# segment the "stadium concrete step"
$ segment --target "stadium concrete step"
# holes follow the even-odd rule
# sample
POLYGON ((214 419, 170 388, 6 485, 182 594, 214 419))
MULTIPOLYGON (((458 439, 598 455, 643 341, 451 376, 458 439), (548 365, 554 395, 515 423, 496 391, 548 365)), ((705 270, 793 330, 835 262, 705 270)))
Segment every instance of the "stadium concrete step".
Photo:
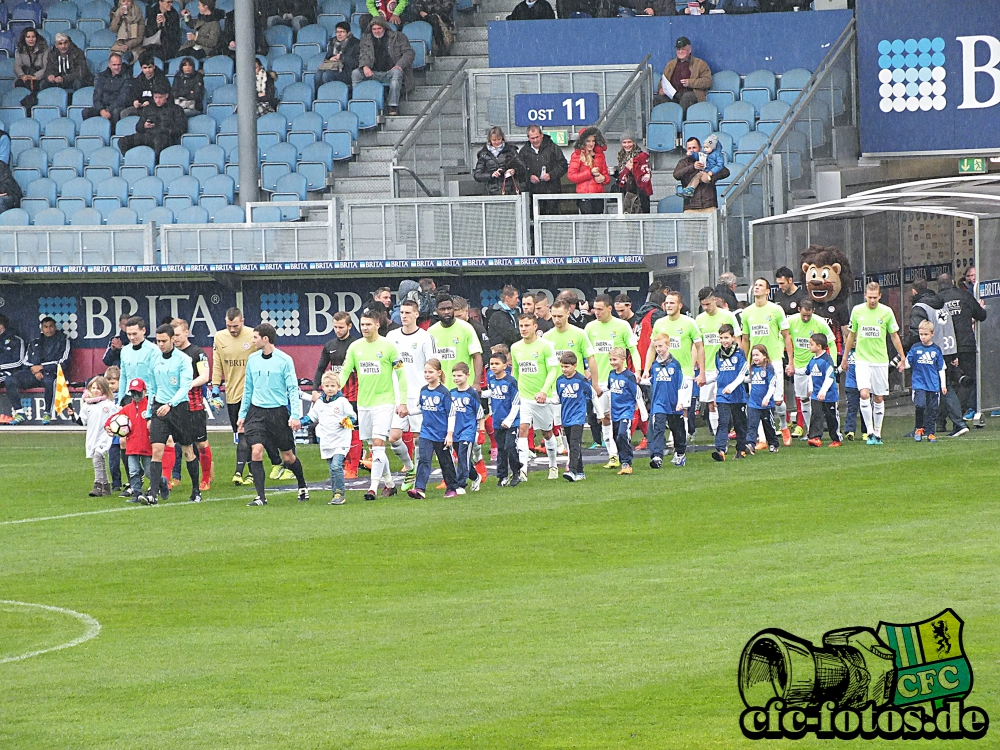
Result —
MULTIPOLYGON (((350 178, 371 177, 387 177, 390 173, 391 156, 390 159, 376 162, 368 162, 356 161, 348 163, 348 175, 350 178)), ((335 181, 334 187, 340 192, 339 181, 335 181)))
POLYGON ((433 70, 428 75, 428 83, 442 83, 448 76, 443 76, 440 81, 432 80, 433 77, 445 71, 449 72, 455 70, 459 65, 462 59, 468 59, 465 69, 485 68, 489 68, 489 59, 488 54, 483 54, 471 56, 462 56, 453 54, 436 58, 433 70))
MULTIPOLYGON (((484 41, 488 40, 488 26, 470 26, 468 27, 461 27, 456 29, 456 42, 484 41)), ((455 54, 453 50, 451 54, 455 54)))
POLYGON ((404 101, 417 102, 415 101, 425 102, 433 98, 439 90, 440 86, 436 85, 419 85, 406 95, 404 101))
MULTIPOLYGON (((400 139, 403 134, 403 131, 385 131, 383 130, 376 133, 371 141, 359 141, 359 149, 364 147, 364 143, 368 143, 379 146, 394 146, 400 139)), ((459 145, 463 143, 464 137, 464 132, 458 131, 444 131, 442 134, 442 141, 447 144, 459 145)), ((436 143, 437 135, 435 131, 434 138, 436 143)))
POLYGON ((356 157, 356 161, 361 162, 387 162, 391 161, 394 148, 390 146, 380 146, 373 143, 370 144, 359 141, 359 148, 356 157))
POLYGON ((505 19, 519 2, 519 0, 481 0, 475 15, 475 24, 481 26, 485 26, 491 21, 505 19), (501 18, 497 19, 498 14, 501 18))
MULTIPOLYGON (((427 105, 427 101, 403 101, 400 105, 400 109, 401 115, 408 116, 416 116, 420 114, 427 105)), ((454 96, 452 100, 443 105, 441 113, 445 115, 462 115, 462 103, 458 96, 454 96)))
POLYGON ((488 56, 488 41, 484 40, 480 40, 466 41, 462 40, 453 43, 450 53, 451 56, 462 56, 467 57, 484 56, 488 56))
POLYGON ((351 177, 334 179, 333 192, 340 197, 346 199, 357 197, 383 197, 391 196, 392 190, 387 171, 383 177, 351 177))

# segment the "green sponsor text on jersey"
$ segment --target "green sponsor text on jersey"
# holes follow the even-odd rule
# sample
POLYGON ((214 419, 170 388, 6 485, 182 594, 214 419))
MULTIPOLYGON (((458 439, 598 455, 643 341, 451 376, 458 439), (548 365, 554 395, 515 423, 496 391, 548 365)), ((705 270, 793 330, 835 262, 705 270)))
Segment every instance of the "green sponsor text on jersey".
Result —
POLYGON ((851 314, 850 327, 855 336, 855 356, 858 363, 888 364, 889 360, 887 347, 889 335, 899 330, 894 314, 890 308, 880 303, 873 310, 863 303, 854 307, 851 314))
POLYGON ((781 362, 784 351, 783 337, 780 331, 788 329, 788 322, 781 307, 774 303, 768 302, 763 306, 753 304, 742 310, 742 325, 743 333, 749 337, 748 350, 759 343, 764 345, 772 362, 781 362))
POLYGON ((518 390, 524 398, 533 400, 538 393, 550 393, 560 372, 554 348, 551 343, 540 337, 536 337, 535 341, 529 344, 523 340, 515 343, 511 346, 511 357, 514 377, 518 384, 518 390))
POLYGON ((475 376, 473 365, 473 354, 482 353, 482 348, 474 328, 463 320, 456 319, 451 326, 445 327, 439 322, 430 327, 429 332, 434 341, 435 349, 435 356, 441 363, 443 374, 443 383, 449 390, 455 386, 452 377, 452 369, 457 362, 464 362, 470 367, 470 383, 475 376))
POLYGON ((696 323, 701 333, 705 354, 706 372, 716 371, 715 356, 721 346, 718 331, 723 324, 730 324, 733 328, 734 336, 739 334, 741 330, 734 314, 726 310, 718 309, 715 315, 709 315, 706 311, 699 314, 696 319, 696 323))
MULTIPOLYGON (((609 356, 612 349, 616 347, 624 348, 627 352, 636 346, 637 340, 631 327, 625 322, 617 318, 611 318, 607 323, 603 323, 598 320, 594 320, 587 324, 585 331, 595 351, 595 357, 598 367, 598 383, 606 383, 611 370, 609 356)), ((639 366, 638 361, 635 366, 639 366)))
POLYGON ((352 342, 347 351, 341 375, 344 382, 349 378, 351 372, 358 372, 358 405, 363 408, 406 403, 406 378, 395 370, 401 366, 396 346, 386 339, 380 337, 372 343, 363 338, 352 342))
POLYGON ((805 368, 813 357, 812 353, 809 348, 810 337, 814 334, 821 333, 827 337, 828 346, 827 350, 836 363, 836 353, 834 335, 827 322, 814 313, 808 322, 802 321, 801 312, 788 317, 789 333, 793 344, 794 366, 798 371, 805 368))
POLYGON ((701 332, 694 320, 685 315, 680 315, 676 320, 672 320, 668 317, 661 317, 654 325, 652 331, 653 338, 660 332, 670 335, 670 351, 672 356, 680 364, 684 377, 694 377, 694 366, 692 350, 693 344, 702 340, 701 332))

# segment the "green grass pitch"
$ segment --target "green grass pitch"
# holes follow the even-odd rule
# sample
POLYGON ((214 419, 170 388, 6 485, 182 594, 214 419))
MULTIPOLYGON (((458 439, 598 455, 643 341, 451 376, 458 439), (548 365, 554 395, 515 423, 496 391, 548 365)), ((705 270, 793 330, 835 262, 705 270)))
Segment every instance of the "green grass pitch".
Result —
MULTIPOLYGON (((234 451, 227 435, 213 435, 219 480, 202 505, 185 503, 187 477, 173 504, 144 509, 115 498, 88 499, 93 474, 79 435, 0 433, 0 599, 65 608, 97 618, 101 633, 83 644, 17 661, 10 658, 70 642, 87 627, 63 612, 0 604, 0 749, 67 748, 268 748, 490 748, 738 748, 758 746, 740 735, 737 665, 744 643, 759 629, 777 626, 817 643, 824 631, 854 625, 919 621, 951 606, 965 621, 964 644, 976 678, 970 702, 1000 720, 1000 490, 1000 433, 996 425, 932 445, 901 439, 911 419, 887 419, 886 446, 809 449, 802 442, 773 455, 716 465, 705 451, 689 457, 687 468, 652 471, 642 454, 631 478, 590 466, 585 484, 546 481, 538 471, 519 489, 497 489, 492 478, 480 493, 446 501, 434 490, 425 502, 396 498, 366 504, 352 491, 344 507, 329 507, 327 491, 300 505, 292 493, 272 494, 268 508, 246 508, 253 489, 228 486, 234 451)), ((315 445, 300 450, 310 482, 327 476, 315 445)), ((829 747, 829 740, 763 741, 767 747, 829 747)), ((981 741, 949 742, 948 747, 999 747, 1000 728, 981 741)))

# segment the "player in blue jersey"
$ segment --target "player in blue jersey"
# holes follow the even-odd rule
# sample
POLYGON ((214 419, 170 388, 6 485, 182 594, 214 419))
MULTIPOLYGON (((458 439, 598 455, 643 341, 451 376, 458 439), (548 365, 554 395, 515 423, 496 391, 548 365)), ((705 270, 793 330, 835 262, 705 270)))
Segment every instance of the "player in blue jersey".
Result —
POLYGON ((728 436, 731 425, 736 432, 736 457, 740 458, 746 455, 746 440, 747 418, 746 411, 747 393, 744 385, 749 369, 746 358, 736 339, 733 326, 727 323, 720 326, 718 331, 720 347, 716 354, 717 385, 716 402, 719 421, 715 436, 712 458, 717 461, 725 461, 728 444, 728 436))
POLYGON ((569 459, 567 471, 563 473, 563 479, 573 482, 585 480, 582 452, 582 436, 584 426, 587 422, 587 404, 592 402, 599 419, 603 419, 603 412, 593 389, 585 377, 577 371, 578 359, 575 352, 567 350, 562 352, 559 360, 562 374, 556 379, 555 392, 560 405, 561 424, 566 436, 569 459))
POLYGON ((253 329, 253 344, 255 351, 247 360, 245 380, 237 427, 243 429, 245 437, 251 447, 250 469, 257 495, 247 506, 263 506, 267 504, 265 493, 265 473, 262 461, 266 443, 269 439, 280 452, 284 466, 293 472, 297 481, 299 502, 307 501, 309 497, 302 466, 294 451, 294 431, 301 427, 302 406, 294 364, 290 356, 275 347, 277 335, 275 328, 265 322, 253 329))
POLYGON ((933 342, 934 332, 934 324, 926 319, 919 324, 920 343, 913 345, 907 355, 907 363, 912 369, 912 382, 913 400, 916 407, 923 409, 924 422, 921 430, 915 430, 914 439, 919 443, 924 435, 929 442, 936 442, 935 429, 940 397, 947 394, 946 373, 946 364, 942 350, 933 342))
MULTIPOLYGON (((149 430, 152 453, 150 468, 150 486, 146 495, 138 499, 144 504, 156 505, 161 494, 161 482, 164 486, 162 494, 166 498, 167 487, 162 475, 163 456, 167 441, 172 437, 175 444, 181 446, 192 484, 191 502, 200 502, 199 481, 199 463, 193 448, 192 424, 189 411, 188 394, 193 378, 192 359, 173 348, 174 327, 168 323, 158 327, 156 331, 156 344, 160 354, 150 363, 147 386, 149 430)), ((122 349, 122 364, 126 364, 126 348, 122 349)))
POLYGON ((649 443, 650 451, 650 468, 660 469, 665 449, 665 432, 668 428, 674 438, 674 457, 671 462, 676 466, 681 467, 686 464, 686 441, 687 433, 684 422, 684 409, 681 399, 681 392, 684 387, 684 378, 681 364, 671 355, 670 348, 671 340, 669 334, 663 332, 653 335, 652 340, 655 357, 649 369, 651 393, 649 443))
POLYGON ((631 423, 638 403, 643 403, 639 408, 644 420, 645 404, 639 399, 638 382, 634 373, 627 368, 627 351, 622 347, 614 347, 609 354, 609 362, 611 370, 608 376, 607 387, 610 394, 610 406, 614 440, 618 449, 621 467, 617 475, 629 475, 633 473, 632 462, 634 453, 631 443, 631 423))
POLYGON ((414 486, 406 492, 412 499, 424 499, 426 495, 426 488, 431 472, 433 455, 437 455, 446 489, 445 498, 457 497, 455 468, 450 450, 444 446, 448 430, 448 420, 451 409, 451 394, 442 382, 444 375, 441 363, 437 358, 431 358, 425 361, 424 373, 427 383, 420 392, 421 425, 419 435, 418 463, 414 486))
POLYGON ((449 414, 448 431, 445 442, 446 446, 454 448, 457 457, 456 476, 456 492, 460 495, 465 494, 466 485, 472 491, 479 491, 481 480, 475 468, 473 457, 473 448, 477 439, 485 437, 485 417, 478 392, 469 386, 470 369, 466 363, 460 362, 455 364, 452 370, 452 377, 455 387, 450 392, 452 403, 449 414), (475 476, 469 484, 469 476, 475 476))
POLYGON ((498 487, 515 486, 519 483, 521 466, 517 448, 517 438, 519 423, 520 400, 517 382, 507 370, 507 358, 503 352, 494 352, 490 355, 488 380, 490 407, 494 428, 494 438, 497 449, 497 467, 498 487))
POLYGON ((840 447, 842 440, 839 428, 838 404, 839 396, 836 366, 827 348, 829 344, 826 334, 814 333, 809 340, 810 350, 813 356, 806 369, 811 381, 811 391, 812 409, 808 444, 813 447, 821 447, 824 421, 831 438, 830 447, 840 447))

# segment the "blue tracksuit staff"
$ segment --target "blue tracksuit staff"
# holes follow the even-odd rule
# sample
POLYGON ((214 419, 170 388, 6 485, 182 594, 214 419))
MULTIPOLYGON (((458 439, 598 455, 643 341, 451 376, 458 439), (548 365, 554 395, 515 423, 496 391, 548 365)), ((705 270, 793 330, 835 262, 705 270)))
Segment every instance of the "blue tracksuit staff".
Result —
MULTIPOLYGON (((43 420, 48 420, 52 412, 54 400, 54 387, 59 366, 66 367, 70 353, 70 341, 63 331, 55 330, 51 336, 43 335, 27 344, 24 360, 27 369, 20 369, 7 378, 6 385, 8 398, 16 411, 21 409, 20 390, 41 387, 44 391, 44 407, 43 420), (30 369, 33 367, 40 368, 37 374, 30 369)), ((22 413, 19 419, 15 414, 15 420, 23 421, 25 417, 22 413)))
POLYGON ((737 457, 745 450, 745 442, 747 422, 746 411, 747 394, 744 383, 749 371, 747 360, 740 347, 735 344, 729 349, 720 348, 716 354, 717 384, 717 392, 716 401, 719 420, 715 435, 713 459, 724 460, 728 442, 728 436, 731 426, 735 430, 737 457))
POLYGON ((780 444, 773 422, 773 415, 778 384, 773 364, 769 363, 765 366, 752 365, 749 372, 748 423, 745 442, 749 449, 756 443, 759 429, 762 425, 765 438, 771 452, 777 452, 780 444))
POLYGON ((935 344, 926 345, 917 342, 907 354, 907 361, 912 370, 912 386, 914 406, 923 408, 924 421, 923 426, 925 436, 934 436, 942 384, 946 383, 946 365, 942 350, 935 344))
POLYGON ((588 405, 594 398, 594 391, 588 382, 578 370, 571 378, 561 375, 557 378, 555 388, 560 403, 561 425, 566 437, 569 456, 567 471, 564 477, 573 481, 578 481, 585 478, 582 451, 582 439, 583 429, 588 420, 588 405))
POLYGON ((444 441, 447 437, 449 416, 451 411, 451 392, 441 383, 435 389, 425 385, 420 391, 420 403, 422 418, 420 433, 419 455, 414 490, 423 493, 431 473, 432 455, 437 455, 443 478, 449 491, 453 491, 457 488, 455 470, 450 451, 444 447, 444 441))
POLYGON ((478 420, 484 418, 478 392, 471 388, 460 390, 456 388, 450 391, 452 401, 449 416, 449 430, 452 434, 452 445, 457 456, 456 481, 457 486, 464 489, 467 485, 469 477, 476 471, 472 460, 473 448, 476 438, 478 420))
POLYGON ((3 330, 0 334, 0 385, 11 375, 23 367, 26 354, 26 349, 23 339, 9 330, 3 330))
POLYGON ((612 426, 614 438, 618 448, 620 461, 623 466, 631 466, 633 455, 633 449, 631 443, 631 422, 637 406, 638 390, 638 384, 633 371, 626 369, 619 373, 612 370, 608 375, 608 389, 610 394, 612 426))
POLYGON ((488 374, 488 381, 491 414, 493 419, 494 437, 498 448, 497 467, 498 482, 503 486, 508 476, 508 469, 513 477, 518 477, 521 467, 520 460, 517 453, 516 441, 519 424, 520 399, 516 380, 508 372, 501 378, 497 378, 491 370, 488 374), (509 426, 504 426, 512 414, 509 426))
POLYGON ((102 359, 103 363, 106 367, 116 366, 120 366, 121 353, 125 348, 130 346, 127 336, 123 330, 119 330, 117 334, 110 338, 102 359), (116 340, 121 341, 121 348, 117 349, 112 346, 112 342, 116 340))
POLYGON ((679 393, 683 385, 683 375, 681 365, 668 353, 665 359, 656 358, 650 366, 651 395, 649 444, 650 448, 650 464, 652 468, 661 468, 665 447, 665 434, 668 427, 673 437, 675 454, 673 462, 677 466, 684 466, 686 459, 686 444, 687 432, 683 414, 684 410, 678 406, 679 393))
POLYGON ((148 384, 150 383, 152 366, 156 359, 160 357, 161 353, 155 343, 147 339, 137 346, 127 343, 119 352, 121 375, 119 383, 118 398, 119 404, 127 394, 129 381, 138 377, 148 384))

